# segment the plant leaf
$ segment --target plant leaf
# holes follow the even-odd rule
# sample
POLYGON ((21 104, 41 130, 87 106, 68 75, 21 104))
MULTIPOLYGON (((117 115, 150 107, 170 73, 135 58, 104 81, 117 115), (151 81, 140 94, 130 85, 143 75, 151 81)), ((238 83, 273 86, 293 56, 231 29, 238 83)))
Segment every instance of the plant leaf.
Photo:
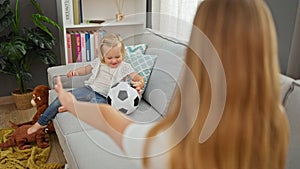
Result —
POLYGON ((26 45, 21 38, 16 38, 8 42, 6 42, 0 43, 0 49, 1 54, 5 56, 11 61, 18 60, 22 59, 25 54, 26 54, 26 50, 27 46, 26 45))
POLYGON ((1 5, 0 3, 0 32, 1 32, 5 29, 10 26, 13 21, 13 14, 11 10, 9 0, 5 0, 1 5))
POLYGON ((36 0, 30 0, 31 4, 37 9, 40 14, 44 14, 43 10, 42 9, 39 4, 38 4, 36 0))
MULTIPOLYGON (((34 29, 30 29, 32 30, 26 29, 25 30, 25 34, 27 41, 29 40, 31 41, 37 46, 42 49, 52 49, 55 44, 55 40, 45 32, 38 28, 34 29)), ((29 46, 29 48, 35 48, 30 46, 29 46)))
POLYGON ((55 27, 59 29, 61 29, 61 28, 56 22, 45 16, 40 14, 32 14, 31 17, 32 20, 35 25, 45 32, 54 39, 55 39, 54 36, 48 28, 44 23, 46 23, 50 24, 55 27))
POLYGON ((51 50, 41 50, 37 52, 39 53, 38 54, 39 56, 41 61, 46 64, 48 65, 51 64, 56 64, 56 61, 54 52, 51 50))

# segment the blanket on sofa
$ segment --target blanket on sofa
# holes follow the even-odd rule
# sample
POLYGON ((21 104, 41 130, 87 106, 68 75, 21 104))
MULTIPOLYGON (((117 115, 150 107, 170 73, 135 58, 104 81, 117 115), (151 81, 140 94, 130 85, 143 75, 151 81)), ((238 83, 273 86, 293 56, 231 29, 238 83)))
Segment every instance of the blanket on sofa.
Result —
MULTIPOLYGON (((60 164, 48 164, 46 163, 50 153, 50 146, 44 149, 40 148, 33 144, 32 148, 23 150, 19 150, 18 147, 11 147, 7 149, 0 149, 0 169, 5 168, 9 169, 10 168, 25 169, 29 168, 30 169, 41 169, 39 168, 48 169, 59 169, 64 167, 64 165, 60 164)), ((5 141, 8 135, 12 134, 14 130, 15 129, 9 128, 5 129, 0 129, 0 141, 1 143, 5 141)))

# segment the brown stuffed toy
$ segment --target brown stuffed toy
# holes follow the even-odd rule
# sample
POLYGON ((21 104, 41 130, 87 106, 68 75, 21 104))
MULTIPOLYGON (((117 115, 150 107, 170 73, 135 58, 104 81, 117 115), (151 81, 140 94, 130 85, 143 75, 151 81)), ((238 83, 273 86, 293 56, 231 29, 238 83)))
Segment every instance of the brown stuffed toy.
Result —
MULTIPOLYGON (((48 106, 48 100, 49 92, 50 88, 47 86, 43 85, 39 85, 35 87, 33 93, 33 99, 31 100, 31 104, 34 106, 36 106, 37 111, 33 117, 32 120, 32 124, 36 123, 41 115, 42 115, 47 108, 48 106)), ((55 132, 55 131, 52 120, 47 126, 46 131, 52 133, 50 132, 55 132)))
MULTIPOLYGON (((23 125, 27 125, 30 124, 32 125, 36 123, 41 115, 42 115, 47 108, 48 106, 48 99, 50 87, 43 85, 39 85, 35 87, 33 93, 33 99, 31 100, 31 104, 36 107, 36 112, 31 121, 20 124, 18 124, 19 127, 23 125)), ((47 126, 46 131, 50 133, 56 132, 55 131, 55 129, 53 125, 53 124, 52 120, 47 126)))
POLYGON ((14 133, 10 135, 8 139, 3 143, 0 144, 0 148, 7 148, 15 146, 18 146, 19 149, 22 150, 29 148, 31 148, 31 143, 36 142, 38 147, 43 148, 45 148, 49 146, 49 140, 46 136, 44 129, 40 129, 37 131, 31 134, 27 134, 27 129, 33 125, 23 125, 19 127, 15 124, 10 121, 9 121, 14 129, 15 129, 14 133))

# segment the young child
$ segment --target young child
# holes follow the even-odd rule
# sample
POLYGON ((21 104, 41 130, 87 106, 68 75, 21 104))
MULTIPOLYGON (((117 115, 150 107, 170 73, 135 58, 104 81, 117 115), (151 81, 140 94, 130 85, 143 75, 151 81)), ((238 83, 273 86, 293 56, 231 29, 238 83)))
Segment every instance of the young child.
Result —
MULTIPOLYGON (((100 53, 98 58, 86 66, 80 67, 71 71, 67 73, 67 77, 70 78, 74 76, 83 76, 92 73, 91 77, 84 83, 87 84, 83 87, 77 88, 70 91, 78 100, 83 101, 95 103, 107 103, 106 98, 108 92, 111 86, 117 82, 131 80, 131 85, 141 94, 142 90, 144 86, 144 80, 142 76, 135 72, 131 65, 123 61, 125 58, 125 47, 123 42, 119 35, 109 34, 105 36, 100 44, 99 49, 100 53)), ((49 122, 55 117, 58 112, 63 112, 64 110, 57 97, 49 106, 32 127, 28 129, 27 133, 29 134, 33 133, 39 129, 46 127, 49 122)))

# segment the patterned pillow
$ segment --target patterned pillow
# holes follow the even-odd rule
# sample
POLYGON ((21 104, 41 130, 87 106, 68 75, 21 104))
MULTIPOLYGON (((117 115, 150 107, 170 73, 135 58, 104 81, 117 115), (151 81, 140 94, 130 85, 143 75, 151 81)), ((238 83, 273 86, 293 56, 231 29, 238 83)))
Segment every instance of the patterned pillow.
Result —
POLYGON ((137 54, 132 54, 129 56, 125 58, 125 62, 129 63, 137 73, 143 77, 145 82, 143 92, 142 90, 142 94, 144 92, 146 87, 154 65, 157 59, 157 56, 155 55, 146 55, 139 53, 135 53, 137 54))
POLYGON ((136 44, 138 45, 133 45, 125 46, 126 56, 127 57, 133 54, 144 54, 147 47, 146 44, 136 44))

